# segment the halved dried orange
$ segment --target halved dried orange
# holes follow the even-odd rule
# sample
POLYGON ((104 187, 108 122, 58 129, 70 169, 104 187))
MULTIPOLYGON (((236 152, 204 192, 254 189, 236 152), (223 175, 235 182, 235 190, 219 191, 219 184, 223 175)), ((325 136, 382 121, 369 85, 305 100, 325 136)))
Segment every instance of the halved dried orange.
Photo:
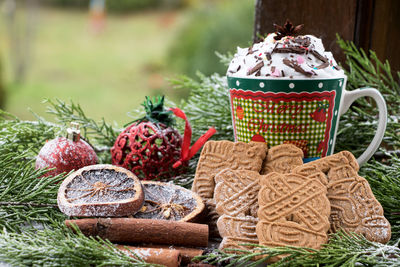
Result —
POLYGON ((174 184, 151 181, 142 181, 145 194, 145 199, 143 207, 134 216, 135 218, 156 219, 172 220, 177 221, 194 222, 199 219, 205 206, 201 198, 195 192, 174 184))
POLYGON ((71 216, 90 217, 118 217, 131 215, 135 213, 142 207, 144 199, 144 193, 139 179, 130 171, 120 167, 104 164, 98 164, 84 167, 70 174, 62 183, 58 192, 58 205, 61 211, 67 215, 71 216))

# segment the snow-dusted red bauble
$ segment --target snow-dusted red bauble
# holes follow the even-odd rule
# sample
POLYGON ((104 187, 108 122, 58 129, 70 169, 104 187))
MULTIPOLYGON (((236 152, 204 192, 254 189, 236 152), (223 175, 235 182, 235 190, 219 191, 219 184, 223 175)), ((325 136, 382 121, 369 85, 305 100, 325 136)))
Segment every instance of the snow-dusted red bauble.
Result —
POLYGON ((112 160, 112 164, 123 167, 131 171, 140 178, 144 180, 156 180, 162 178, 170 178, 175 171, 171 166, 180 159, 180 155, 182 140, 181 135, 174 129, 163 124, 156 124, 152 122, 135 122, 126 128, 117 138, 114 145, 111 150, 112 160))
POLYGON ((55 168, 53 171, 47 172, 44 176, 56 175, 65 172, 69 172, 72 170, 77 170, 85 166, 97 164, 97 155, 91 146, 85 141, 80 139, 80 134, 76 124, 74 124, 75 129, 68 129, 68 137, 59 137, 49 141, 44 145, 37 156, 35 165, 36 169, 51 168, 55 168))

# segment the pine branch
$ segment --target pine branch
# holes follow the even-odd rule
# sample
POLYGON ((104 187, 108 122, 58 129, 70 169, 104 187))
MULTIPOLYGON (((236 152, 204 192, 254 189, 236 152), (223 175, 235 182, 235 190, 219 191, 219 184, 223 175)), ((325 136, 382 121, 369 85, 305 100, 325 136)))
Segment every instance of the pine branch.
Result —
POLYGON ((39 203, 29 202, 19 202, 5 201, 0 201, 0 206, 18 206, 35 207, 47 207, 58 208, 58 205, 54 204, 39 203))
POLYGON ((400 159, 395 155, 389 154, 386 156, 390 158, 387 162, 383 163, 374 160, 364 166, 361 170, 362 175, 368 180, 375 196, 384 208, 385 216, 391 224, 392 228, 392 240, 400 239, 400 180, 399 176, 400 172, 400 159))
POLYGON ((50 104, 47 110, 48 113, 55 115, 58 121, 66 126, 69 126, 70 122, 75 122, 79 123, 82 130, 83 138, 90 143, 94 148, 96 152, 101 153, 100 157, 103 162, 110 162, 110 156, 109 149, 113 146, 116 139, 120 131, 113 128, 113 127, 105 122, 104 118, 99 122, 87 117, 80 105, 72 102, 69 104, 57 99, 55 103, 47 98, 46 103, 50 104), (88 141, 92 141, 93 139, 93 144, 88 141))
POLYGON ((29 151, 28 158, 34 158, 46 141, 52 139, 61 132, 61 127, 57 125, 46 122, 42 120, 34 121, 22 121, 14 116, 11 116, 0 110, 0 139, 1 149, 3 153, 12 152, 20 152, 29 151))
MULTIPOLYGON (((398 97, 400 93, 400 86, 399 82, 400 76, 400 71, 396 71, 397 81, 392 74, 392 70, 388 61, 387 60, 383 63, 378 58, 375 52, 371 50, 369 52, 369 57, 362 49, 358 49, 353 42, 345 41, 337 34, 338 43, 346 56, 346 63, 349 67, 349 71, 346 71, 346 75, 348 76, 349 88, 354 89, 362 87, 373 87, 378 89, 385 97, 385 98, 388 103, 388 110, 389 114, 398 114, 400 110, 400 106, 391 104, 398 103, 398 97)), ((363 103, 371 109, 372 108, 367 101, 363 103)))
MULTIPOLYGON (((210 77, 205 77, 204 75, 198 74, 200 81, 196 81, 186 76, 182 76, 178 79, 169 81, 177 89, 181 89, 190 90, 190 94, 187 100, 183 100, 179 106, 184 110, 193 128, 193 134, 192 141, 196 140, 212 126, 218 131, 213 135, 212 139, 219 140, 233 140, 233 129, 231 121, 230 103, 229 102, 227 83, 225 78, 217 74, 215 74, 210 77)), ((185 174, 178 176, 174 179, 174 183, 182 186, 188 188, 192 185, 199 156, 198 152, 189 162, 188 170, 185 174)), ((184 130, 184 125, 179 119, 178 127, 182 133, 184 130)), ((170 102, 169 106, 177 106, 170 102)))
MULTIPOLYGON (((349 67, 349 71, 346 71, 348 82, 347 89, 353 89, 363 87, 370 87, 377 88, 382 94, 386 100, 389 114, 387 128, 384 140, 384 147, 395 150, 400 149, 400 136, 397 131, 400 127, 399 119, 400 109, 400 87, 399 83, 400 77, 400 72, 396 72, 397 80, 393 77, 389 62, 382 63, 378 58, 375 52, 370 51, 368 56, 362 49, 357 49, 354 43, 345 41, 337 35, 338 43, 344 52, 347 58, 346 63, 349 67)), ((374 102, 369 99, 361 98, 341 118, 338 135, 336 150, 339 151, 347 149, 358 155, 364 151, 375 134, 377 122, 377 110, 374 102)))
POLYGON ((45 224, 52 220, 64 220, 65 216, 57 209, 55 209, 58 187, 56 183, 62 180, 65 176, 61 175, 53 177, 40 178, 47 170, 35 170, 33 166, 33 160, 25 160, 28 156, 28 152, 22 153, 4 151, 2 146, 0 146, 0 229, 6 228, 10 231, 17 232, 21 232, 25 229, 27 224, 36 223, 41 223, 45 224), (22 205, 10 205, 10 203, 19 203, 22 205))
POLYGON ((239 250, 230 250, 226 249, 225 251, 218 250, 203 256, 198 257, 194 260, 214 264, 221 264, 225 266, 257 266, 261 263, 266 262, 271 258, 282 255, 286 257, 274 264, 268 266, 350 266, 400 266, 400 250, 398 247, 398 243, 394 246, 385 245, 367 240, 362 236, 339 232, 331 236, 329 243, 325 245, 319 250, 294 247, 282 247, 272 248, 260 245, 248 244, 249 248, 253 246, 253 251, 239 250), (259 259, 256 261, 251 261, 255 258, 259 259), (232 252, 240 252, 237 254, 232 252))
POLYGON ((233 131, 227 83, 226 78, 217 74, 207 77, 201 74, 198 74, 200 81, 196 81, 188 77, 184 76, 174 80, 170 80, 170 83, 177 89, 189 89, 190 93, 189 98, 181 103, 182 108, 188 116, 193 128, 193 140, 197 140, 203 133, 207 131, 209 127, 213 126, 218 131, 212 138, 216 140, 233 140, 233 131))
MULTIPOLYGON (((157 265, 145 263, 140 257, 133 258, 127 255, 118 249, 108 241, 91 237, 86 237, 76 228, 74 233, 63 225, 59 225, 55 224, 55 229, 47 229, 36 231, 27 231, 22 234, 6 232, 4 229, 0 235, 0 260, 16 266, 142 266, 144 267, 157 265)), ((132 252, 133 255, 137 255, 132 252)))
POLYGON ((101 265, 126 266, 155 266, 146 263, 139 259, 132 259, 113 247, 108 241, 89 239, 80 234, 76 235, 68 232, 62 228, 62 224, 66 217, 58 210, 56 202, 59 183, 65 175, 41 178, 47 171, 34 169, 34 157, 44 142, 43 134, 50 139, 54 138, 54 133, 61 128, 42 121, 34 122, 23 122, 14 117, 8 117, 14 120, 0 120, 0 124, 5 126, 0 134, 0 229, 4 229, 0 235, 0 260, 15 265, 86 266, 101 265), (36 230, 46 228, 43 232, 36 230), (50 225, 54 230, 47 229, 50 225))
POLYGON ((0 109, 0 120, 14 120, 18 118, 14 115, 5 111, 0 109))
POLYGON ((215 52, 216 56, 220 59, 221 64, 226 65, 224 66, 229 66, 230 63, 234 57, 234 55, 230 52, 229 52, 226 54, 222 54, 218 52, 215 52))
MULTIPOLYGON (((195 172, 199 158, 199 154, 201 153, 197 153, 194 157, 190 159, 187 168, 187 172, 184 173, 175 177, 174 178, 173 183, 180 186, 184 187, 188 189, 191 189, 193 182, 195 174, 195 172)), ((169 181, 164 181, 167 182, 169 181)))

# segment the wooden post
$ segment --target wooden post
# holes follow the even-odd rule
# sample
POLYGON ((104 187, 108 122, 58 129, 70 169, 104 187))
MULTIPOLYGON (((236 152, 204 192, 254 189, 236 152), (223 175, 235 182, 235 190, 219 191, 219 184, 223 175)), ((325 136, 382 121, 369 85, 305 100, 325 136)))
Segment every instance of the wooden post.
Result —
MULTIPOLYGON (((389 60, 391 67, 393 71, 400 71, 400 54, 399 50, 400 46, 400 0, 375 0, 374 2, 373 23, 371 31, 371 35, 369 44, 369 48, 377 53, 378 58, 382 60, 389 60)), ((396 74, 395 78, 397 78, 396 74)))

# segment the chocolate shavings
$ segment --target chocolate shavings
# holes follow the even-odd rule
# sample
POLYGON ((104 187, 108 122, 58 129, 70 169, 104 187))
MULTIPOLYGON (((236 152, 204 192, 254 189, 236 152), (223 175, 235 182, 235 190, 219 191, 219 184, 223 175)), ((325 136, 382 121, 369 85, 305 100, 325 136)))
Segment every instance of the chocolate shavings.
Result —
POLYGON ((239 65, 236 71, 230 70, 229 69, 229 73, 233 73, 232 74, 237 72, 241 69, 241 65, 239 65))
POLYGON ((309 46, 311 42, 310 43, 310 38, 308 37, 305 38, 297 37, 294 40, 294 42, 304 47, 308 47, 309 46))
POLYGON ((317 58, 321 61, 325 63, 328 62, 328 59, 320 54, 315 50, 310 50, 310 54, 311 53, 317 58))
POLYGON ((262 61, 257 64, 247 72, 247 75, 250 75, 258 71, 264 66, 264 62, 262 61))
POLYGON ((277 48, 278 44, 277 42, 272 50, 271 54, 274 53, 276 48, 277 48))
POLYGON ((329 63, 327 62, 325 62, 320 65, 315 68, 317 69, 323 69, 329 66, 329 63))
POLYGON ((305 54, 307 50, 303 48, 297 47, 287 47, 283 48, 276 48, 274 52, 279 53, 292 53, 301 54, 305 54))
POLYGON ((301 73, 306 76, 309 77, 310 77, 314 74, 313 73, 305 71, 300 65, 296 64, 294 60, 292 60, 292 61, 286 58, 284 58, 283 61, 284 64, 292 68, 297 72, 301 73))
POLYGON ((246 56, 253 53, 252 49, 253 47, 254 46, 250 46, 248 49, 248 54, 247 52, 246 56))
POLYGON ((257 50, 253 50, 253 46, 250 46, 248 49, 248 54, 247 52, 246 56, 250 54, 254 54, 252 53, 259 51, 257 50))

